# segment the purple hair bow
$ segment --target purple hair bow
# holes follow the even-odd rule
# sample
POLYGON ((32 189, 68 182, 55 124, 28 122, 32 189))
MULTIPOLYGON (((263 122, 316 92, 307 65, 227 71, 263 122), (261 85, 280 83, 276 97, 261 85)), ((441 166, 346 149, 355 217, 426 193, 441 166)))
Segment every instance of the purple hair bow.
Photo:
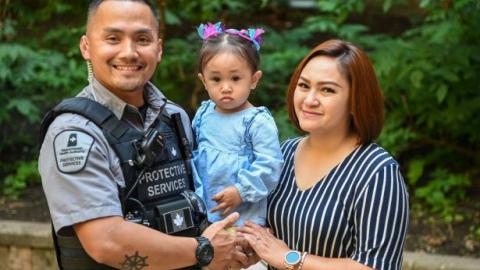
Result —
POLYGON ((240 36, 252 42, 255 46, 258 52, 260 49, 260 47, 263 41, 262 40, 261 36, 265 31, 262 29, 258 28, 256 29, 250 28, 246 30, 242 29, 243 30, 229 29, 225 30, 225 32, 236 35, 240 36))
POLYGON ((224 32, 224 27, 221 22, 218 22, 214 24, 213 24, 209 22, 206 24, 200 24, 197 29, 199 36, 203 39, 201 40, 205 40, 213 36, 216 36, 221 33, 224 32))
POLYGON ((209 22, 206 24, 201 24, 197 29, 199 36, 204 40, 205 40, 211 37, 214 37, 221 33, 225 32, 233 35, 237 35, 253 43, 257 51, 259 51, 263 41, 261 36, 265 31, 260 28, 253 29, 253 28, 239 30, 235 29, 225 29, 222 23, 218 22, 214 24, 209 22))

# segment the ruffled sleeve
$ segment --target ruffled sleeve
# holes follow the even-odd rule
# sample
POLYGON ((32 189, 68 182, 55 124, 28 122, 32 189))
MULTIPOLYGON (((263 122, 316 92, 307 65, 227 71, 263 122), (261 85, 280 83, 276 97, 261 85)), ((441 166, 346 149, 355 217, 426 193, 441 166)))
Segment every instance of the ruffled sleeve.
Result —
MULTIPOLYGON (((192 128, 195 141, 198 143, 199 139, 199 131, 200 133, 199 127, 200 127, 203 116, 207 111, 212 102, 211 100, 206 100, 208 101, 202 101, 202 102, 195 115, 192 121, 192 128)), ((195 149, 196 147, 196 143, 194 147, 195 149)))
POLYGON ((246 131, 246 139, 251 141, 253 152, 253 159, 249 167, 240 169, 238 176, 238 180, 235 186, 239 191, 241 197, 244 202, 257 202, 267 197, 270 192, 275 188, 278 182, 283 162, 283 157, 280 149, 280 145, 278 137, 278 131, 273 118, 266 108, 260 108, 251 119, 248 124, 246 131))

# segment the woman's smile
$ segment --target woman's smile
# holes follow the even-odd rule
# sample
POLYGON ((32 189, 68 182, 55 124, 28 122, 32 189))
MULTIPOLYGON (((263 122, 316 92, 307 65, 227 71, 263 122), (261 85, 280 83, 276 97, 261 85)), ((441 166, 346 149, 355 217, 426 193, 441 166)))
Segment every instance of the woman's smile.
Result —
POLYGON ((309 110, 302 109, 301 111, 302 111, 303 116, 308 118, 309 117, 317 117, 323 115, 323 113, 317 112, 316 112, 309 110))

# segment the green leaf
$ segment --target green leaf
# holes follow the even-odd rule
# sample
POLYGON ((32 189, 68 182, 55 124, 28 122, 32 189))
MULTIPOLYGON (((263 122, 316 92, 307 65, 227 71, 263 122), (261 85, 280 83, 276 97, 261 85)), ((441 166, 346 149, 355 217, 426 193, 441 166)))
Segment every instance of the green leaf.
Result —
POLYGON ((354 24, 349 24, 341 26, 338 30, 338 35, 346 40, 353 40, 357 37, 361 35, 363 33, 368 31, 368 27, 364 25, 354 24))
POLYGON ((410 80, 414 87, 417 88, 421 88, 422 86, 422 80, 424 76, 423 72, 419 70, 416 70, 412 72, 410 76, 410 80))
POLYGON ((337 4, 335 1, 319 0, 317 3, 318 8, 322 11, 327 12, 335 12, 337 9, 337 4))
POLYGON ((165 20, 166 24, 171 25, 180 25, 181 23, 180 19, 172 12, 169 10, 165 10, 165 20))
POLYGON ((39 111, 37 106, 33 104, 30 100, 24 99, 13 99, 11 100, 10 100, 6 107, 8 108, 6 109, 12 109, 14 108, 29 119, 32 122, 39 119, 39 111))
POLYGON ((442 84, 437 90, 436 94, 437 98, 437 101, 439 104, 443 102, 448 93, 448 87, 444 84, 442 84))
POLYGON ((7 176, 4 181, 4 188, 3 193, 7 196, 11 198, 18 198, 23 192, 29 183, 34 183, 34 182, 38 183, 40 179, 37 168, 39 163, 35 160, 28 162, 18 162, 16 172, 7 176))
POLYGON ((385 12, 385 13, 391 8, 392 4, 392 0, 385 0, 383 4, 383 12, 385 12))
POLYGON ((421 8, 427 8, 430 4, 431 0, 422 0, 419 5, 421 8))
POLYGON ((414 160, 413 160, 409 163, 407 175, 408 181, 409 184, 415 186, 418 181, 423 174, 424 167, 425 163, 425 161, 420 159, 416 159, 414 160))
POLYGON ((453 215, 449 213, 447 214, 445 214, 443 218, 444 221, 448 224, 452 223, 453 219, 453 215))

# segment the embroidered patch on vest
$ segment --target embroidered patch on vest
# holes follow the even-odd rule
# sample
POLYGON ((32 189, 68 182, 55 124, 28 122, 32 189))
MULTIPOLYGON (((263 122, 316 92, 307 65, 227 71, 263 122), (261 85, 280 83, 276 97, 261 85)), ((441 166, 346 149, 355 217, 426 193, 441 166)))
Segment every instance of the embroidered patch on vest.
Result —
POLYGON ((64 173, 75 173, 80 171, 84 169, 87 160, 92 146, 94 141, 93 137, 85 132, 74 130, 67 130, 63 131, 56 136, 54 142, 54 148, 56 161, 58 170, 64 173))

